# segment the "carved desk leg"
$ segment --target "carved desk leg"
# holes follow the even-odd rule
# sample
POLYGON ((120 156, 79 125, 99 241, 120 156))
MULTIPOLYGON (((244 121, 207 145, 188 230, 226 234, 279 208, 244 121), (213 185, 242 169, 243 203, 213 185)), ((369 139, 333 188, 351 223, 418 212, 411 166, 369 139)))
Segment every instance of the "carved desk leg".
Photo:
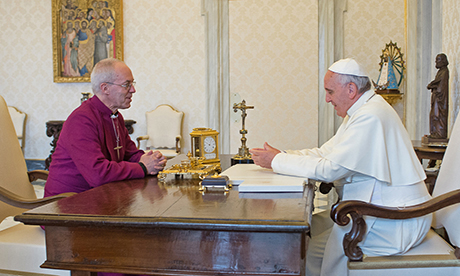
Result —
POLYGON ((54 153, 59 136, 60 132, 61 132, 64 121, 48 121, 46 124, 46 133, 48 137, 53 137, 53 139, 51 143, 50 144, 52 147, 50 154, 46 159, 45 162, 45 170, 48 170, 51 162, 52 160, 52 154, 54 153))

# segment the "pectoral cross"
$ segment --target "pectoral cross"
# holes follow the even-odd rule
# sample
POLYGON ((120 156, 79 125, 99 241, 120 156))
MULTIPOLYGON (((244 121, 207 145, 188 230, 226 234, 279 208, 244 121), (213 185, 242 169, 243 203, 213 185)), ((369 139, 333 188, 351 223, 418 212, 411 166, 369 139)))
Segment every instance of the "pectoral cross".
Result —
POLYGON ((117 161, 120 161, 120 149, 124 146, 120 146, 119 144, 120 138, 119 134, 118 121, 117 121, 116 127, 115 124, 114 119, 117 118, 117 115, 112 115, 111 117, 113 128, 114 126, 114 131, 116 139, 116 147, 113 149, 117 151, 117 161))
POLYGON ((123 146, 118 145, 118 140, 117 142, 117 146, 113 149, 117 151, 117 153, 118 159, 116 160, 120 160, 120 150, 123 146))

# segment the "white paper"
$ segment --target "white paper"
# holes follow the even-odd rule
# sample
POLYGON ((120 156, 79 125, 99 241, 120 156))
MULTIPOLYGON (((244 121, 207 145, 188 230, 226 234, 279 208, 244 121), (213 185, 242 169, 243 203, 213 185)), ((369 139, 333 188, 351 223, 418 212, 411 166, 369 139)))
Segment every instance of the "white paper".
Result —
POLYGON ((8 216, 10 217, 6 217, 3 221, 0 222, 0 231, 2 231, 6 229, 10 228, 17 225, 21 223, 22 222, 14 221, 14 216, 8 216))
POLYGON ((307 179, 300 177, 291 176, 274 173, 272 170, 262 168, 254 164, 236 164, 220 174, 227 175, 231 181, 232 185, 238 186, 239 192, 303 192, 305 183, 306 183, 307 179))
POLYGON ((298 199, 303 198, 303 194, 298 192, 285 192, 281 193, 267 192, 245 192, 243 193, 239 193, 239 198, 252 199, 298 199))

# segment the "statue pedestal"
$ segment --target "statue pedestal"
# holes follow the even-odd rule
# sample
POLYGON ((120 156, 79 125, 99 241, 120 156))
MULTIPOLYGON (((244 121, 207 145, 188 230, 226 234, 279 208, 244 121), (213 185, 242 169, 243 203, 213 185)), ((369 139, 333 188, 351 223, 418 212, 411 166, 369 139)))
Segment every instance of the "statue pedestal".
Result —
POLYGON ((376 89, 375 92, 379 94, 398 94, 400 93, 399 89, 376 89))
POLYGON ((449 140, 450 139, 444 138, 432 138, 427 135, 424 135, 421 140, 421 143, 424 145, 444 145, 445 143, 446 147, 449 140))

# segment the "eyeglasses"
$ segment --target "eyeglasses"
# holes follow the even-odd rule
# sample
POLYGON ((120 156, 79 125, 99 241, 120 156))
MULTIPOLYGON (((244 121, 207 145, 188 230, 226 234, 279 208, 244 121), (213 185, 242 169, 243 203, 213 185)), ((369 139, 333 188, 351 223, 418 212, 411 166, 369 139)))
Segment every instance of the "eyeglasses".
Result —
POLYGON ((105 82, 105 83, 119 86, 124 88, 128 90, 130 90, 132 86, 134 86, 136 82, 134 81, 131 82, 122 84, 118 84, 109 82, 105 82))

